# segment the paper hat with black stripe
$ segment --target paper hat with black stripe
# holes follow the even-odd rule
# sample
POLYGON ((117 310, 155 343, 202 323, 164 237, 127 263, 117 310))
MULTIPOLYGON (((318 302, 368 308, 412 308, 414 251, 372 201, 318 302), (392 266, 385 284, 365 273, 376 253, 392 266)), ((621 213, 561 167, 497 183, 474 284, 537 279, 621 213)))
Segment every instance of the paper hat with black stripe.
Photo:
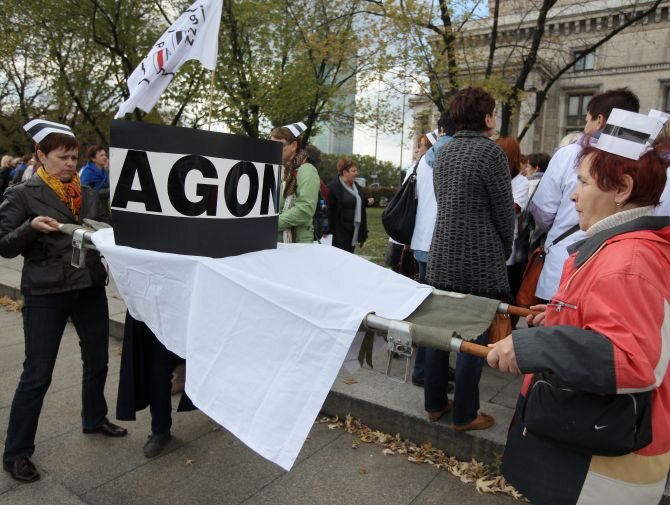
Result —
POLYGON ((439 130, 435 130, 433 131, 425 134, 432 146, 436 143, 439 136, 439 130))
POLYGON ((642 155, 648 151, 663 127, 664 122, 658 118, 619 109, 613 109, 602 132, 595 145, 598 149, 638 161, 642 155))
POLYGON ((284 127, 289 129, 294 136, 297 137, 301 135, 305 130, 306 132, 307 126, 302 122, 298 122, 293 124, 285 125, 284 127))
POLYGON ((35 143, 39 143, 48 135, 52 133, 61 133, 75 137, 69 126, 41 119, 33 119, 23 126, 24 130, 31 136, 35 143))
POLYGON ((665 124, 670 118, 670 114, 659 110, 654 109, 650 109, 648 116, 651 117, 661 120, 660 121, 665 124))

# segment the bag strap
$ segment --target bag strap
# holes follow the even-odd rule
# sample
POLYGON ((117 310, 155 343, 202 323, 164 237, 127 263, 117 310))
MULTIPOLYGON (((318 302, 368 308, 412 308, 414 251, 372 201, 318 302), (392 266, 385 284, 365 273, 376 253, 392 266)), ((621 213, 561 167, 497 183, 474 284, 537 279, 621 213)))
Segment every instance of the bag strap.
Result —
POLYGON ((538 181, 538 183, 535 187, 532 193, 529 198, 529 200, 526 206, 526 209, 528 209, 530 204, 532 201, 539 187, 539 183, 542 181, 538 181))
POLYGON ((422 159, 423 155, 422 156, 422 157, 418 159, 414 165, 412 175, 415 176, 417 171, 418 165, 419 164, 421 159, 422 159))
POLYGON ((555 245, 574 233, 579 230, 579 224, 576 224, 567 230, 562 234, 554 240, 552 241, 551 246, 555 246, 555 245))

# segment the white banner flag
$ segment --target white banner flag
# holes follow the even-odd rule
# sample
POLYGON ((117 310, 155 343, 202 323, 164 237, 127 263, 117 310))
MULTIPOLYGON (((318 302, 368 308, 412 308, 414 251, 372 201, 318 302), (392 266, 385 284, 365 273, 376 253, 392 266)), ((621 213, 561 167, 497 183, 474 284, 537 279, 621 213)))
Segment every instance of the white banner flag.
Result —
POLYGON ((160 38, 146 57, 128 78, 129 97, 121 106, 115 118, 122 117, 126 112, 131 112, 137 107, 145 112, 149 112, 183 63, 192 59, 198 59, 204 67, 210 70, 215 69, 218 52, 218 36, 222 7, 222 0, 197 0, 189 7, 180 16, 160 38))

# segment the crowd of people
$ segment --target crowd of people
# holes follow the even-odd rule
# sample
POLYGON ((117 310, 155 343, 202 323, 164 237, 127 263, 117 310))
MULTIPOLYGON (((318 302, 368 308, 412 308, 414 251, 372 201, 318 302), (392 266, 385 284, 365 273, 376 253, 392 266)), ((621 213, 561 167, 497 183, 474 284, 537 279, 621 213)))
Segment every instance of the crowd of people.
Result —
MULTIPOLYGON (((540 246, 544 263, 536 286, 527 328, 512 329, 503 340, 491 343, 487 363, 505 372, 527 373, 510 430, 502 467, 504 475, 526 496, 537 503, 656 503, 661 496, 670 465, 670 388, 667 383, 670 307, 669 127, 651 133, 639 129, 649 119, 663 126, 669 115, 652 111, 648 117, 639 114, 639 99, 628 89, 609 90, 594 96, 588 103, 584 132, 567 138, 553 153, 523 153, 516 138, 491 139, 496 130, 496 101, 483 88, 466 87, 454 95, 435 132, 419 135, 414 161, 405 177, 416 177, 417 209, 412 237, 407 245, 389 240, 387 262, 395 270, 441 290, 470 294, 514 303, 527 278, 529 249, 540 246)), ((49 384, 67 318, 72 319, 80 339, 83 365, 82 424, 83 433, 120 437, 128 432, 108 420, 104 393, 108 356, 106 272, 95 251, 81 270, 69 267, 70 240, 57 232, 57 223, 80 223, 84 217, 109 223, 109 179, 107 151, 98 144, 87 149, 88 162, 78 171, 79 144, 69 127, 37 119, 24 126, 35 142, 35 155, 1 158, 0 255, 25 257, 21 282, 26 358, 11 410, 3 460, 4 468, 17 480, 30 483, 40 477, 31 459, 41 406, 49 384)), ((366 242, 368 235, 366 207, 373 203, 357 180, 359 168, 349 156, 339 159, 335 180, 323 182, 318 173, 319 151, 305 142, 306 125, 300 122, 272 129, 271 140, 281 143, 283 168, 279 193, 278 243, 308 243, 329 238, 333 246, 351 253, 366 242), (319 206, 327 206, 327 224, 319 223, 319 206)), ((171 439, 171 374, 182 361, 159 342, 146 325, 127 314, 117 419, 133 420, 136 411, 149 406, 152 420, 144 456, 156 457, 171 439)), ((494 417, 480 410, 479 383, 485 361, 460 353, 451 371, 448 351, 419 348, 411 379, 423 388, 426 419, 435 423, 451 412, 454 431, 485 430, 494 425, 494 417)), ((489 344, 491 329, 474 339, 479 344, 489 344)), ((185 395, 179 408, 194 408, 185 395)))
MULTIPOLYGON (((628 88, 605 91, 589 100, 584 133, 568 135, 551 156, 544 153, 521 154, 519 142, 513 138, 490 139, 496 128, 494 97, 478 87, 459 90, 439 124, 439 143, 419 136, 416 163, 407 171, 416 175, 417 213, 411 244, 389 243, 388 265, 400 272, 398 251, 414 250, 419 280, 442 290, 472 294, 514 303, 526 277, 529 249, 539 245, 544 263, 537 285, 531 285, 535 299, 527 329, 515 329, 499 342, 491 343, 487 363, 505 372, 527 373, 509 433, 502 467, 504 476, 534 503, 657 503, 661 498, 670 466, 670 446, 667 374, 670 314, 670 187, 668 180, 670 160, 669 128, 655 133, 634 130, 651 118, 661 126, 670 116, 656 111, 640 116, 638 99, 628 88), (615 109, 624 122, 608 124, 608 119, 615 109)), ((484 361, 465 354, 457 355, 453 400, 449 398, 449 353, 438 349, 418 349, 412 383, 423 386, 427 420, 435 422, 451 411, 454 431, 489 429, 496 420, 479 409, 479 382, 484 361)), ((487 345, 490 329, 474 341, 487 345)))

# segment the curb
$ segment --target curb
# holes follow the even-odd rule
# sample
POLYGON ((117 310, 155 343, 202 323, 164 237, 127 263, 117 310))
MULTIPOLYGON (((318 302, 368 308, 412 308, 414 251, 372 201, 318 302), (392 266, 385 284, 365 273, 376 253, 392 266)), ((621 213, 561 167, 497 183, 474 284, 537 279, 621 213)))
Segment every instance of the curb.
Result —
POLYGON ((343 418, 348 414, 365 424, 385 433, 397 434, 418 444, 430 443, 434 447, 442 450, 447 454, 463 461, 469 461, 473 459, 495 466, 500 464, 505 445, 468 433, 455 433, 445 421, 433 422, 427 421, 425 417, 411 414, 376 404, 337 392, 331 390, 322 408, 322 412, 328 415, 343 418))

